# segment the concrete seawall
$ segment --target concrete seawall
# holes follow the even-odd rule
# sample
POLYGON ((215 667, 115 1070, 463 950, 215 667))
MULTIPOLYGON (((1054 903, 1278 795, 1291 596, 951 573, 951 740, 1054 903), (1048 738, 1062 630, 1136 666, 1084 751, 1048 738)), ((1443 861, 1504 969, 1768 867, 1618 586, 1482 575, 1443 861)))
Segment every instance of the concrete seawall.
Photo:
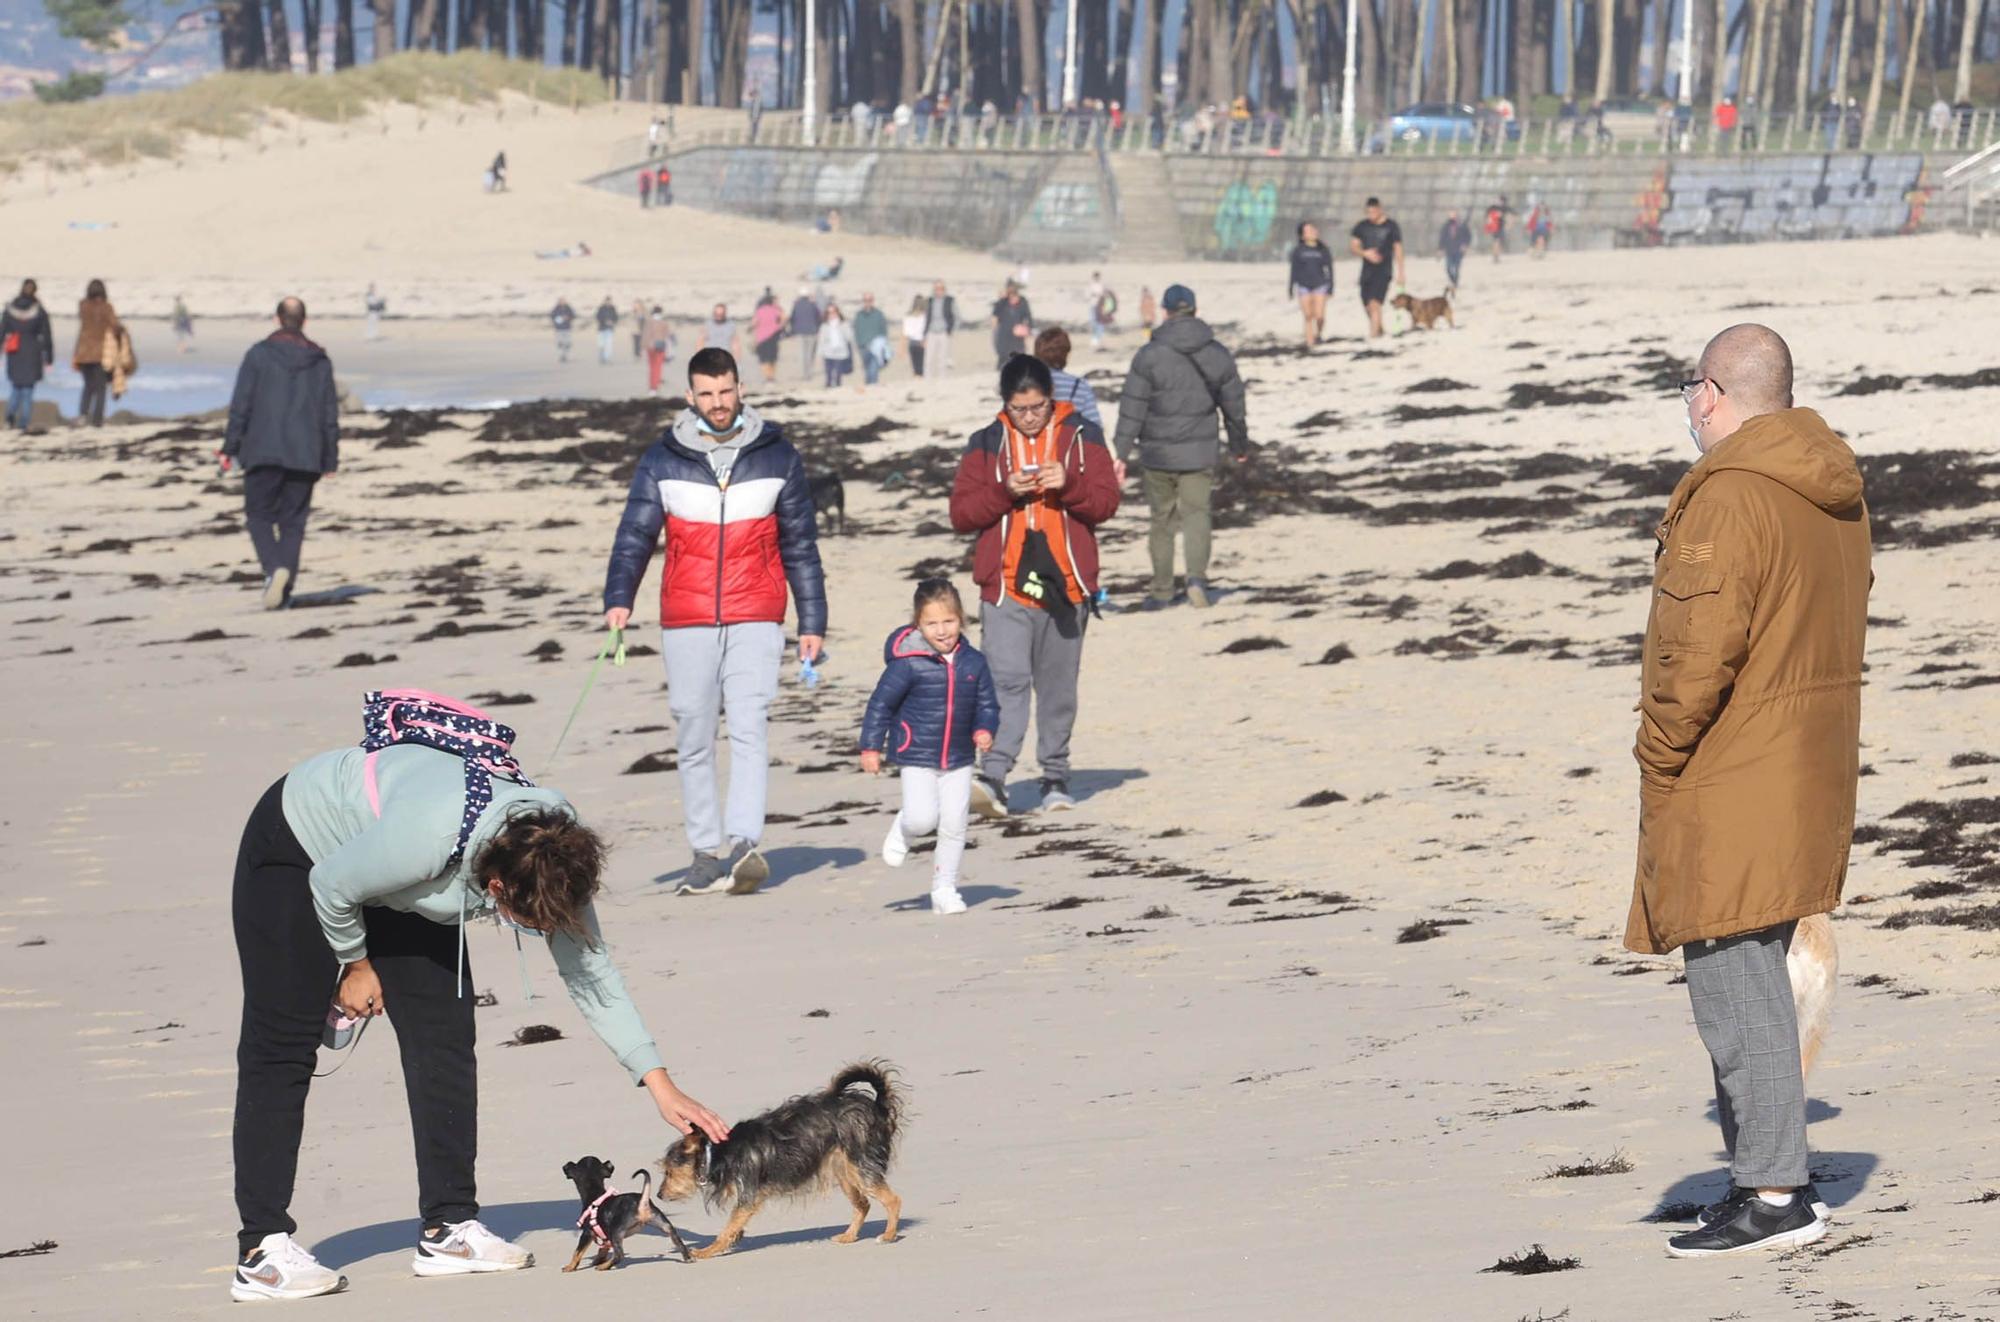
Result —
MULTIPOLYGON (((1097 155, 992 151, 811 149, 737 146, 688 148, 670 156, 677 205, 806 225, 837 209, 844 228, 863 233, 902 235, 987 250, 1010 259, 1089 261, 1113 254, 1141 227, 1193 258, 1264 261, 1284 255, 1301 220, 1316 220, 1338 252, 1368 196, 1379 196, 1402 224, 1409 253, 1428 256, 1447 212, 1456 207, 1478 234, 1485 207, 1503 194, 1513 210, 1507 237, 1511 248, 1523 245, 1520 223, 1538 200, 1552 212, 1556 248, 1874 236, 1906 232, 1921 225, 1927 198, 1926 158, 1918 154, 1809 154, 1729 157, 1586 157, 1555 159, 1473 157, 1317 158, 1167 156, 1160 159, 1171 199, 1170 214, 1122 214, 1109 163, 1097 155)), ((636 192, 636 165, 588 181, 627 195, 636 192)))

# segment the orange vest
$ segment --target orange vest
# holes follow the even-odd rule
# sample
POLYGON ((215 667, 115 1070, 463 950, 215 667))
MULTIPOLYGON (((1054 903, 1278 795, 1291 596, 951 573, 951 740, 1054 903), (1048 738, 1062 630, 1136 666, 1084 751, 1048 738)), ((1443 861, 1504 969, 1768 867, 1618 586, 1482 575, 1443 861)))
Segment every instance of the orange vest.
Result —
MULTIPOLYGON (((1084 601, 1083 588, 1076 578, 1067 543, 1066 519, 1061 508, 1045 493, 1017 507, 1008 524, 1008 532, 1002 555, 1002 587, 1007 596, 1024 605, 1039 609, 1043 604, 1018 592, 1016 582, 1020 559, 1029 530, 1041 531, 1062 571, 1069 600, 1075 604, 1084 601)), ((1004 409, 1000 414, 1009 448, 1008 472, 1059 463, 1056 435, 1060 423, 1075 410, 1067 401, 1057 403, 1049 422, 1039 434, 1030 437, 1018 430, 1004 409)))

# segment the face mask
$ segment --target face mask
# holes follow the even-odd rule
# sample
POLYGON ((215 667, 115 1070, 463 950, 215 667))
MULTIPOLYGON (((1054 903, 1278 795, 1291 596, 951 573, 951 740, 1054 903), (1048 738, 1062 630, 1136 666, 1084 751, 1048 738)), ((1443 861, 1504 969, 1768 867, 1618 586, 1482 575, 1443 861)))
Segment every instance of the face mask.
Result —
POLYGON ((1699 452, 1705 452, 1701 439, 1698 425, 1691 418, 1686 425, 1691 441, 1699 452))

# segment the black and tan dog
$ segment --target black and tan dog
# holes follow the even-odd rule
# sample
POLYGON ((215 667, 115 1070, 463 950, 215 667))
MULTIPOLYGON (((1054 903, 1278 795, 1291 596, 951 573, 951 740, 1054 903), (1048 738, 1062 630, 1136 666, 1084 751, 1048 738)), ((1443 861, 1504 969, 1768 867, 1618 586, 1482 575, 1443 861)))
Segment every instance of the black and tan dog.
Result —
POLYGON ((638 1192, 617 1193, 610 1190, 608 1182, 615 1170, 610 1162, 588 1155, 565 1165, 562 1173, 575 1183, 583 1205, 577 1224, 581 1233, 573 1258, 561 1270, 568 1273, 577 1270, 587 1250, 594 1244, 598 1247, 593 1263, 595 1270, 607 1270, 625 1261, 623 1241, 643 1229, 656 1218, 685 1261, 691 1261, 690 1251, 666 1215, 650 1198, 651 1173, 645 1170, 633 1172, 640 1185, 638 1192))
POLYGON ((1409 315, 1414 329, 1430 330, 1438 320, 1442 319, 1455 329, 1452 303, 1449 295, 1418 300, 1405 292, 1392 299, 1390 306, 1403 311, 1409 315))
POLYGON ((803 1195, 836 1184, 854 1207, 853 1221, 836 1242, 856 1242, 873 1200, 880 1203, 888 1218, 881 1242, 897 1240, 902 1199, 885 1182, 901 1122, 902 1096, 891 1082, 892 1069, 883 1062, 865 1062, 841 1070, 825 1091, 796 1097, 767 1112, 732 1125, 728 1142, 713 1146, 698 1129, 666 1151, 660 1192, 668 1201, 683 1201, 699 1192, 710 1206, 728 1206, 730 1218, 713 1242, 693 1252, 696 1259, 724 1254, 738 1242, 751 1218, 772 1198, 803 1195), (865 1083, 874 1095, 852 1090, 865 1083))

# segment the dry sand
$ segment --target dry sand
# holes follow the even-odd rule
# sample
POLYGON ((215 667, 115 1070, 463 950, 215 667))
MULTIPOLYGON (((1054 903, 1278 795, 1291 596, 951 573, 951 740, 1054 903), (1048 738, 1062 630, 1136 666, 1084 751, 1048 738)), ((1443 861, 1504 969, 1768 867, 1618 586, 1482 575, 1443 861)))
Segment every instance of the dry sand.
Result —
MULTIPOLYGON (((482 926, 471 937, 481 987, 486 1219, 531 1245, 543 1265, 518 1277, 430 1283, 407 1275, 413 1192, 402 1090, 387 1030, 314 1094, 295 1210, 304 1240, 353 1278, 353 1306, 383 1318, 545 1316, 566 1305, 762 1318, 841 1312, 1089 1318, 1988 1318, 1997 1316, 1992 929, 1883 922, 1992 904, 1999 518, 1989 423, 2000 389, 1925 383, 1842 397, 1859 376, 1990 372, 2000 325, 1989 247, 1935 239, 1581 256, 1469 266, 1459 331, 1297 355, 1274 267, 1110 272, 1121 292, 1188 274, 1243 356, 1262 461, 1224 488, 1214 610, 1111 615, 1092 628, 1076 739, 1078 811, 975 831, 963 919, 925 913, 925 857, 890 872, 875 857, 894 791, 851 767, 858 713, 918 562, 958 559, 937 477, 991 404, 983 369, 944 393, 892 385, 861 398, 783 385, 758 399, 847 483, 850 532, 823 540, 834 611, 827 682, 810 692, 788 681, 775 713, 770 889, 753 899, 676 899, 677 778, 633 766, 674 745, 655 656, 605 673, 547 781, 568 791, 616 845, 605 926, 678 1081, 730 1117, 758 1110, 868 1054, 901 1067, 915 1112, 894 1178, 908 1210, 904 1243, 836 1246, 837 1197, 768 1211, 733 1256, 684 1267, 656 1239, 621 1273, 563 1279, 575 1206, 559 1167, 587 1151, 631 1168, 657 1155, 667 1132, 571 1013, 546 962, 530 960, 528 1003, 510 945, 482 926), (1725 1181, 1679 965, 1620 950, 1634 836, 1633 699, 1652 522, 1688 448, 1668 362, 1745 315, 1785 332, 1801 361, 1800 393, 1869 457, 1879 534, 1858 850, 1838 926, 1844 974, 1831 1045, 1812 1081, 1814 1168, 1838 1220, 1816 1249, 1725 1264, 1668 1261, 1656 1209, 1716 1197, 1725 1181), (1526 1278, 1480 1271, 1537 1243, 1581 1268, 1526 1278), (1598 401, 1507 407, 1527 382, 1602 393, 1598 401), (1629 1172, 1545 1180, 1552 1168, 1618 1155, 1629 1172), (565 1041, 498 1050, 515 1028, 543 1021, 565 1041), (1399 405, 1474 411, 1403 421, 1399 405)), ((213 429, 145 426, 8 441, 0 455, 5 904, 0 904, 0 1103, 10 1135, 0 1249, 54 1238, 48 1255, 0 1263, 5 1315, 97 1318, 220 1314, 233 1229, 228 1139, 237 999, 226 898, 237 831, 257 793, 296 759, 357 738, 359 691, 388 683, 534 699, 504 708, 538 774, 594 654, 603 556, 643 425, 641 406, 356 420, 307 542, 307 589, 376 588, 343 606, 260 614, 235 484, 212 475, 213 429)), ((216 289, 278 284, 282 255, 354 286, 352 229, 409 235, 412 290, 435 257, 409 198, 351 228, 306 205, 315 248, 267 238, 216 289)), ((701 298, 754 292, 773 247, 667 252, 646 269, 701 298)), ((861 282, 940 270, 965 290, 990 284, 998 263, 914 246, 842 241, 861 282)), ((1107 581, 1130 604, 1145 572, 1143 508, 1130 501, 1106 532, 1107 581)), ((181 232, 139 288, 171 292, 177 251, 217 241, 181 232)), ((459 267, 439 268, 437 300, 483 314, 459 267)), ((1083 285, 1087 271, 1036 271, 1036 300, 1083 285)), ((1333 330, 1354 334, 1351 264, 1342 263, 1333 330)), ((46 269, 82 273, 81 242, 56 235, 46 269)), ((1110 388, 1135 341, 1081 363, 1110 388)), ((688 1208, 683 1228, 709 1234, 720 1218, 688 1208)), ((519 173, 540 149, 509 137, 519 173)))

